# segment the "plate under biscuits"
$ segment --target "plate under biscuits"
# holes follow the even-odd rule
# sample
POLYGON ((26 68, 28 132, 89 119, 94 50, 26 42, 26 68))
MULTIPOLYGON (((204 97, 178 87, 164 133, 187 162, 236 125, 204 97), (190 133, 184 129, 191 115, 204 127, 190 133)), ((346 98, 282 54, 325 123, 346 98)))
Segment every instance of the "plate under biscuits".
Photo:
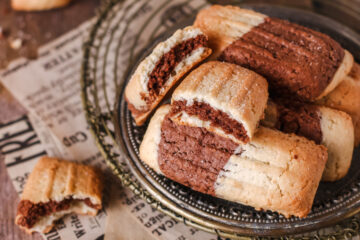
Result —
MULTIPOLYGON (((147 124, 141 127, 136 126, 128 110, 121 90, 115 110, 115 126, 117 140, 121 147, 122 152, 130 168, 143 187, 158 201, 175 213, 209 228, 216 229, 228 233, 257 236, 275 236, 306 232, 334 224, 360 211, 360 147, 355 149, 352 163, 349 173, 342 180, 332 183, 321 183, 315 198, 311 213, 304 220, 294 217, 287 219, 275 212, 267 211, 257 211, 251 207, 224 200, 197 192, 157 174, 139 159, 138 153, 139 145, 146 129, 147 124)), ((304 26, 326 33, 336 40, 353 54, 358 63, 360 60, 360 36, 346 27, 328 18, 313 13, 300 10, 276 6, 262 5, 239 5, 271 16, 289 20, 304 26)), ((137 62, 149 54, 156 44, 154 43, 138 57, 137 62)), ((175 29, 171 29, 156 40, 162 41, 171 35, 175 29)), ((176 27, 181 28, 192 23, 196 15, 176 27)), ((132 71, 136 68, 137 64, 135 64, 132 71)), ((131 75, 127 75, 127 81, 131 75)))

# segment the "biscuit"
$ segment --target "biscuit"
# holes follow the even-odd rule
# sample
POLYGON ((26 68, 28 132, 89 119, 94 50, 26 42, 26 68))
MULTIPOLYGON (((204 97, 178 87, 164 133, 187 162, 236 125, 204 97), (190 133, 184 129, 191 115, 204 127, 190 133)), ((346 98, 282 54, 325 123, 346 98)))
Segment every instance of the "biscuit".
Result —
POLYGON ((267 82, 264 78, 250 70, 241 67, 234 64, 224 63, 216 61, 212 61, 203 64, 191 72, 175 90, 171 100, 173 114, 184 110, 188 118, 195 116, 203 120, 206 125, 205 128, 213 130, 220 134, 230 135, 238 141, 246 142, 250 140, 255 133, 256 129, 265 109, 268 96, 268 87, 267 82))
POLYGON ((293 103, 290 107, 278 102, 269 101, 267 109, 265 111, 265 118, 261 123, 265 126, 275 128, 287 133, 294 133, 298 135, 314 141, 315 143, 324 145, 328 151, 328 160, 322 178, 323 181, 335 181, 344 177, 347 173, 351 164, 354 146, 354 127, 350 116, 344 112, 333 109, 327 107, 308 104, 293 103))
POLYGON ((125 89, 125 98, 128 103, 128 107, 132 114, 137 125, 142 125, 154 108, 158 105, 169 90, 188 72, 196 65, 202 61, 211 54, 211 49, 207 47, 207 38, 200 29, 192 27, 187 27, 181 30, 178 30, 167 40, 158 44, 154 49, 151 54, 140 63, 125 89))
POLYGON ((347 113, 352 117, 355 133, 355 146, 358 146, 360 142, 360 65, 355 62, 351 71, 337 87, 331 92, 325 96, 321 99, 317 101, 317 104, 325 106, 339 110, 347 113))
POLYGON ((271 210, 281 213, 286 217, 294 216, 305 217, 310 211, 312 204, 327 158, 326 148, 302 137, 291 134, 287 134, 268 128, 260 127, 250 142, 246 144, 235 142, 229 138, 221 136, 202 127, 204 123, 200 118, 195 122, 187 122, 181 119, 181 115, 171 116, 171 107, 167 105, 160 108, 154 115, 146 132, 140 148, 140 158, 158 173, 193 189, 194 190, 228 200, 255 207, 257 209, 271 210))
POLYGON ((14 10, 23 11, 36 11, 47 10, 55 8, 57 8, 65 6, 71 2, 71 0, 11 0, 11 5, 14 10))
POLYGON ((56 220, 72 212, 80 214, 86 214, 95 216, 102 207, 102 180, 99 172, 92 167, 48 157, 42 157, 37 163, 29 177, 26 184, 19 203, 15 223, 25 230, 29 233, 36 231, 45 233, 51 230, 56 220))
POLYGON ((237 64, 257 72, 268 80, 270 93, 279 96, 286 96, 305 101, 315 101, 333 90, 343 79, 350 70, 353 64, 353 56, 335 41, 326 35, 310 29, 284 20, 273 18, 251 11, 232 6, 219 6, 215 5, 199 12, 193 26, 199 27, 209 38, 210 44, 219 60, 237 64))

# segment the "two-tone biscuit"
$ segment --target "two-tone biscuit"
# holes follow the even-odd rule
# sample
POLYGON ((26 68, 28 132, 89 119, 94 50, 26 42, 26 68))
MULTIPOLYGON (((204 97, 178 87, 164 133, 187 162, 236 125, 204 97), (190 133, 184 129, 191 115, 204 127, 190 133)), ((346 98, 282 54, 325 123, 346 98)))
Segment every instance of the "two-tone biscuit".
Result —
POLYGON ((188 122, 180 117, 186 112, 175 115, 171 115, 171 106, 165 105, 158 109, 151 120, 140 147, 140 158, 158 173, 200 192, 247 205, 260 209, 276 211, 288 217, 292 215, 300 217, 304 217, 309 213, 327 158, 326 148, 293 134, 287 134, 268 128, 260 127, 253 137, 251 141, 246 144, 233 141, 231 137, 221 136, 203 127, 205 123, 200 119, 188 122))
POLYGON ((169 90, 189 71, 196 65, 202 61, 211 54, 211 49, 207 47, 207 37, 200 29, 193 27, 187 27, 181 30, 178 30, 167 40, 158 44, 154 49, 151 54, 140 63, 125 89, 125 98, 128 103, 128 107, 132 114, 137 125, 142 125, 146 120, 151 111, 157 106, 169 90))
POLYGON ((74 212, 80 214, 86 214, 95 216, 102 207, 102 180, 99 172, 92 167, 48 157, 42 157, 37 163, 29 177, 23 191, 16 216, 15 223, 27 232, 31 233, 35 231, 45 233, 51 230, 55 221, 67 214, 74 212))
POLYGON ((352 118, 355 132, 355 146, 358 146, 360 143, 360 65, 355 62, 351 71, 344 79, 334 90, 324 97, 315 103, 325 106, 332 108, 348 113, 352 118))
POLYGON ((333 90, 344 78, 349 72, 353 64, 353 56, 335 41, 326 35, 302 26, 283 20, 274 18, 252 11, 233 6, 224 6, 214 5, 199 12, 194 25, 202 30, 209 38, 210 45, 214 50, 215 54, 219 55, 219 60, 234 63, 250 69, 265 77, 269 81, 269 91, 278 96, 286 96, 308 101, 313 101, 324 96, 333 90))
POLYGON ((190 120, 196 117, 204 121, 204 127, 221 135, 231 136, 237 141, 248 142, 254 135, 259 122, 263 115, 265 109, 268 96, 268 87, 267 82, 264 78, 250 70, 246 69, 234 64, 226 63, 216 61, 212 61, 203 64, 191 72, 176 89, 172 96, 171 102, 173 115, 183 110, 185 113, 182 117, 190 120))
POLYGON ((344 177, 347 173, 351 164, 354 146, 354 127, 350 116, 344 112, 333 109, 327 107, 308 104, 297 103, 293 103, 285 105, 277 101, 269 101, 265 113, 265 118, 261 123, 265 126, 275 128, 286 133, 294 133, 298 135, 314 141, 315 143, 324 145, 328 151, 328 160, 322 178, 323 181, 335 181, 344 177))

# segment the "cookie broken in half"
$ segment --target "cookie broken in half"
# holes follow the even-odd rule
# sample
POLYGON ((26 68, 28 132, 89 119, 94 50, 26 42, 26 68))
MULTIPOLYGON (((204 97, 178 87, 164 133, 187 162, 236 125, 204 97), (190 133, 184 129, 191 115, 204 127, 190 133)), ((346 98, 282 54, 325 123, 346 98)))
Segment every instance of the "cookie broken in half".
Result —
POLYGON ((192 27, 187 27, 181 30, 178 30, 167 40, 158 44, 150 55, 141 62, 127 85, 125 91, 125 98, 128 104, 128 107, 132 114, 137 125, 142 125, 146 120, 148 116, 152 111, 160 102, 169 90, 188 72, 196 65, 202 61, 211 54, 211 49, 207 47, 207 37, 200 29, 192 27))
POLYGON ((55 221, 67 214, 71 213, 84 214, 95 216, 102 207, 102 189, 103 185, 99 171, 89 166, 48 157, 42 157, 37 163, 26 184, 19 203, 15 223, 28 233, 37 232, 47 233, 51 230, 55 221))

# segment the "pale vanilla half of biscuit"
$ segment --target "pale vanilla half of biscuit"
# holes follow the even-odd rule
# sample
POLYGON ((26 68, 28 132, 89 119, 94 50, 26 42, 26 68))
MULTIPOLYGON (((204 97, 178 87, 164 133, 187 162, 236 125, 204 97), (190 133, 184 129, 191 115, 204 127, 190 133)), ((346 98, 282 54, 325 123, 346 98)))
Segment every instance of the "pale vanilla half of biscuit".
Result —
POLYGON ((206 125, 204 127, 211 131, 215 131, 219 134, 223 134, 233 137, 235 141, 248 142, 254 135, 259 122, 263 115, 265 109, 268 96, 268 85, 266 80, 261 76, 250 70, 244 68, 237 65, 215 61, 211 61, 201 65, 190 73, 176 89, 172 96, 171 102, 174 114, 180 111, 185 111, 180 118, 186 118, 190 121, 196 117, 202 119, 206 125))
POLYGON ((158 44, 149 56, 146 57, 139 65, 129 81, 125 89, 125 98, 128 104, 128 107, 132 114, 137 125, 142 125, 146 120, 149 115, 156 107, 175 84, 188 72, 196 65, 202 61, 211 54, 211 49, 207 47, 207 37, 200 29, 193 27, 186 27, 186 28, 178 30, 167 40, 158 44))
POLYGON ((287 133, 294 133, 298 135, 314 141, 315 143, 324 145, 328 151, 328 160, 322 178, 323 181, 335 181, 344 177, 347 173, 350 167, 352 161, 354 145, 354 129, 351 117, 344 112, 333 109, 327 107, 310 104, 295 103, 285 104, 278 100, 274 101, 269 100, 265 113, 265 118, 261 121, 262 125, 280 130, 287 133))
POLYGON ((11 0, 11 5, 14 10, 23 11, 39 11, 52 9, 61 7, 65 6, 71 2, 71 0, 11 0))
POLYGON ((185 122, 177 116, 171 116, 171 106, 165 105, 158 109, 151 120, 140 147, 140 158, 158 173, 200 192, 260 209, 276 211, 287 217, 293 216, 304 217, 310 212, 315 194, 319 184, 327 159, 326 148, 302 137, 291 134, 287 134, 268 128, 260 127, 251 141, 246 144, 239 143, 224 135, 219 135, 206 129, 202 120, 185 122))
POLYGON ((355 62, 351 71, 337 87, 331 92, 327 95, 321 99, 317 101, 317 104, 325 106, 346 112, 351 116, 353 122, 355 134, 355 146, 358 146, 360 143, 360 65, 355 62))
POLYGON ((74 212, 80 214, 96 215, 98 210, 102 208, 102 190, 103 186, 102 179, 100 172, 92 167, 76 163, 49 157, 42 157, 35 166, 26 183, 25 187, 21 196, 21 200, 18 206, 18 211, 14 222, 29 233, 36 231, 44 233, 50 231, 53 226, 55 221, 67 214, 74 212))

